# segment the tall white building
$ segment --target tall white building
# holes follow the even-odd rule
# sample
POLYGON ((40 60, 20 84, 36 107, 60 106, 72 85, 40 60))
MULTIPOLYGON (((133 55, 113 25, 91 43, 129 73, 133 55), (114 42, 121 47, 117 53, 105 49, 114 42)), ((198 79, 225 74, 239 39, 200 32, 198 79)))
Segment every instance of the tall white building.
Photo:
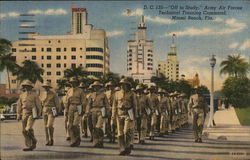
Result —
POLYGON ((179 80, 179 62, 177 58, 177 50, 176 45, 173 40, 173 42, 170 47, 170 51, 167 55, 167 60, 165 61, 159 61, 158 64, 158 70, 157 68, 158 74, 161 73, 167 78, 170 80, 177 81, 179 80))
POLYGON ((147 40, 147 28, 144 22, 144 16, 142 16, 140 22, 138 26, 138 30, 135 34, 135 38, 134 40, 130 40, 128 41, 127 60, 127 76, 129 76, 138 81, 142 83, 149 83, 152 76, 155 75, 153 67, 153 40, 147 40))
MULTIPOLYGON (((100 76, 105 74, 109 72, 110 66, 109 62, 110 58, 110 53, 108 45, 108 39, 105 30, 99 29, 93 29, 92 25, 87 23, 87 12, 86 8, 79 8, 71 7, 71 30, 68 34, 62 35, 52 35, 44 36, 37 33, 28 35, 29 40, 21 40, 12 42, 13 46, 12 45, 13 58, 15 58, 18 65, 22 65, 22 62, 26 60, 31 60, 36 62, 40 67, 44 69, 44 73, 42 76, 45 81, 51 81, 53 87, 56 88, 57 84, 64 75, 64 70, 74 67, 82 66, 88 73, 90 75, 96 76, 100 76)), ((11 75, 11 89, 13 90, 13 94, 19 88, 20 84, 16 79, 16 77, 11 75)), ((37 83, 37 87, 39 87, 41 83, 37 83)))

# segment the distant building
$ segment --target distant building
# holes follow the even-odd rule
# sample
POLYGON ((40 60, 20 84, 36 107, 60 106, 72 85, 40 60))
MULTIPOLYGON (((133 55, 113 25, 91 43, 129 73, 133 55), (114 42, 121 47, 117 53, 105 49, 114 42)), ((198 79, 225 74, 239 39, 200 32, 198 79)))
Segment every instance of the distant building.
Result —
POLYGON ((142 16, 140 22, 138 26, 138 30, 135 35, 135 39, 134 40, 130 40, 128 41, 127 60, 127 76, 129 76, 138 81, 142 83, 150 83, 151 77, 155 75, 155 73, 153 67, 153 40, 147 40, 147 28, 144 22, 144 16, 142 16))
MULTIPOLYGON (((93 29, 92 25, 87 23, 87 12, 86 8, 75 8, 71 7, 71 32, 65 35, 53 35, 43 36, 37 33, 28 35, 29 40, 24 40, 14 41, 12 50, 13 56, 16 60, 19 65, 25 60, 31 60, 37 62, 39 66, 44 69, 43 79, 51 82, 53 87, 55 88, 60 79, 64 76, 64 70, 72 67, 76 67, 81 66, 87 71, 89 75, 98 76, 104 75, 109 72, 110 68, 110 51, 108 45, 108 41, 105 30, 93 29)), ((11 76, 11 89, 17 90, 20 84, 16 81, 16 77, 11 76)))
POLYGON ((198 73, 196 73, 194 77, 191 79, 187 79, 188 83, 193 87, 197 87, 200 86, 200 79, 198 73))
POLYGON ((158 75, 161 74, 166 75, 164 76, 170 80, 177 81, 179 80, 179 62, 177 58, 177 50, 173 40, 173 43, 171 44, 170 51, 167 55, 167 60, 165 61, 159 61, 158 63, 158 67, 157 71, 158 75))

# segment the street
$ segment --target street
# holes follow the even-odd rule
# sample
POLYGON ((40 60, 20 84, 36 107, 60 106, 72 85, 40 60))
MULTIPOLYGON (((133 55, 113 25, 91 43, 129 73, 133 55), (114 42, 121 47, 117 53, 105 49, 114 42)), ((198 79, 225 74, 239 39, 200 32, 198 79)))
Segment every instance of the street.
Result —
POLYGON ((57 117, 55 123, 55 145, 51 147, 45 145, 45 137, 43 121, 42 119, 36 121, 34 127, 36 137, 38 141, 37 148, 31 152, 23 152, 24 144, 24 139, 21 130, 21 123, 14 120, 12 120, 1 122, 1 138, 0 136, 1 144, 1 160, 18 160, 31 159, 33 160, 38 159, 42 160, 51 159, 91 159, 95 160, 116 159, 139 159, 137 160, 146 159, 227 159, 250 159, 250 142, 234 142, 210 140, 204 139, 202 143, 194 143, 193 134, 191 126, 189 128, 183 129, 175 133, 161 138, 157 137, 154 141, 147 140, 145 145, 138 145, 136 139, 134 149, 130 156, 118 156, 119 149, 118 148, 118 144, 113 144, 107 143, 107 138, 105 141, 104 148, 102 149, 93 148, 89 138, 82 138, 82 142, 80 146, 75 148, 69 147, 69 143, 65 139, 64 121, 62 117, 57 117))

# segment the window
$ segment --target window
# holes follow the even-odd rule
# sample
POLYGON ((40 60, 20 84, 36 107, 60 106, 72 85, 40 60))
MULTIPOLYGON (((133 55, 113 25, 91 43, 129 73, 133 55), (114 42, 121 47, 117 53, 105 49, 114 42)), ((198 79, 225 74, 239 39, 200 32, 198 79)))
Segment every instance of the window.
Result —
POLYGON ((61 56, 56 56, 56 59, 59 60, 61 59, 61 56))
POLYGON ((64 62, 64 68, 68 67, 67 66, 66 62, 65 64, 64 62))
POLYGON ((74 48, 73 46, 71 49, 72 52, 75 52, 76 50, 75 46, 74 48))
POLYGON ((72 61, 73 60, 76 60, 76 56, 71 56, 72 61))
POLYGON ((32 60, 36 60, 36 56, 32 56, 32 60))
POLYGON ((31 51, 32 52, 36 52, 36 48, 32 48, 31 51))
POLYGON ((51 68, 51 64, 47 64, 47 68, 51 68))
POLYGON ((15 84, 16 82, 16 80, 12 80, 11 83, 15 84))
POLYGON ((49 43, 51 43, 50 39, 48 42, 49 43))
POLYGON ((67 48, 64 48, 64 52, 68 51, 67 50, 67 48))
POLYGON ((86 64, 87 69, 89 67, 99 68, 103 68, 103 64, 97 64, 93 63, 95 64, 86 64))
POLYGON ((42 53, 44 50, 44 48, 41 48, 42 53))
POLYGON ((51 80, 49 79, 46 80, 51 83, 51 80))
POLYGON ((71 65, 72 68, 75 68, 76 66, 75 62, 74 64, 73 62, 71 65))
POLYGON ((67 56, 64 56, 65 61, 67 58, 67 56))
POLYGON ((42 61, 44 58, 44 56, 41 56, 42 61))
POLYGON ((47 48, 47 52, 51 52, 51 48, 47 48))
POLYGON ((86 48, 86 51, 91 51, 89 52, 94 51, 99 52, 103 52, 103 48, 86 48))
POLYGON ((47 60, 51 60, 51 56, 47 56, 47 60))
POLYGON ((58 40, 58 44, 59 43, 62 41, 58 40))
POLYGON ((56 83, 60 83, 60 80, 58 79, 57 78, 56 83))
POLYGON ((57 68, 61 68, 61 64, 59 63, 57 63, 56 66, 57 68))
POLYGON ((56 52, 61 52, 61 48, 56 48, 56 52))
POLYGON ((12 52, 16 52, 16 48, 12 48, 12 52))
POLYGON ((101 72, 88 72, 89 75, 101 76, 103 73, 101 72))
POLYGON ((42 69, 44 66, 44 64, 41 64, 42 69))
POLYGON ((47 75, 50 76, 51 74, 51 72, 47 72, 47 75))
POLYGON ((57 74, 55 75, 60 76, 61 74, 61 72, 59 71, 55 73, 57 74))
POLYGON ((11 60, 16 61, 16 56, 11 56, 11 60))
POLYGON ((103 56, 93 55, 88 55, 87 54, 86 59, 94 59, 103 60, 103 56))

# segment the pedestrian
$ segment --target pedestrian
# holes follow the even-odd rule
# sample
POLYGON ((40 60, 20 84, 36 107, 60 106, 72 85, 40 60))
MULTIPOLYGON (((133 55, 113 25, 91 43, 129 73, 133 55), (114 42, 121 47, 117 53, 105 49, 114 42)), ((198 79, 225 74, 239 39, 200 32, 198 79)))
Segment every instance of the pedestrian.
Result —
POLYGON ((31 81, 27 80, 26 80, 22 83, 23 91, 24 91, 20 96, 17 103, 17 118, 18 122, 22 117, 22 132, 25 139, 25 144, 27 147, 28 148, 24 148, 23 151, 31 151, 35 149, 36 147, 37 141, 35 137, 34 132, 33 126, 35 121, 35 119, 39 118, 39 117, 41 113, 41 102, 38 95, 37 95, 35 91, 31 90, 33 89, 33 84, 31 81))
POLYGON ((68 114, 66 110, 66 106, 65 108, 67 101, 66 102, 67 95, 66 97, 67 93, 67 92, 70 88, 70 84, 66 84, 64 91, 64 95, 61 99, 61 105, 64 111, 64 123, 66 134, 66 140, 69 141, 70 141, 70 138, 68 128, 69 123, 68 118, 68 114))
POLYGON ((70 80, 71 87, 68 91, 66 97, 66 116, 68 116, 69 123, 68 127, 70 138, 70 145, 71 147, 75 147, 79 146, 81 141, 80 134, 80 120, 83 113, 84 105, 85 103, 86 105, 86 96, 81 88, 79 88, 79 83, 77 79, 78 78, 72 77, 70 80))
POLYGON ((145 140, 147 132, 147 117, 151 115, 150 103, 149 99, 144 92, 144 89, 142 85, 137 85, 136 88, 137 97, 137 101, 138 107, 137 105, 138 112, 137 110, 138 115, 137 124, 137 128, 139 136, 139 144, 145 144, 145 140))
MULTIPOLYGON (((80 124, 81 128, 80 126, 82 135, 83 138, 87 138, 88 136, 88 124, 87 120, 88 120, 87 116, 83 115, 82 115, 80 124)), ((81 88, 85 94, 86 96, 86 93, 85 88, 86 88, 83 82, 81 82, 79 88, 81 88)), ((82 106, 86 107, 87 104, 85 104, 82 106)), ((86 110, 86 108, 82 109, 85 110, 86 110)), ((87 100, 85 102, 87 103, 87 100)), ((87 97, 85 98, 87 99, 87 97)))
POLYGON ((208 111, 208 106, 206 102, 204 97, 202 95, 199 89, 200 88, 195 88, 195 94, 190 97, 189 103, 188 105, 191 110, 193 119, 193 127, 195 139, 195 142, 202 143, 202 134, 204 122, 204 116, 208 111))
POLYGON ((56 116, 61 112, 61 108, 59 104, 59 100, 55 92, 52 91, 51 83, 47 81, 45 82, 44 82, 42 86, 44 89, 40 97, 42 104, 42 114, 44 122, 45 127, 46 143, 47 146, 53 146, 54 142, 53 136, 54 134, 54 121, 56 116))
POLYGON ((130 82, 126 79, 123 79, 120 81, 121 89, 115 93, 115 97, 113 102, 112 111, 112 119, 117 119, 118 141, 120 149, 120 155, 129 155, 131 152, 131 146, 133 134, 134 124, 135 118, 137 117, 136 108, 136 98, 135 94, 131 91, 131 86, 130 82))
POLYGON ((86 111, 86 115, 91 114, 92 119, 93 131, 93 141, 94 147, 101 148, 105 147, 104 146, 103 143, 104 133, 102 127, 103 129, 104 118, 106 118, 107 113, 107 108, 109 108, 109 105, 108 100, 104 92, 101 90, 103 86, 102 85, 99 81, 95 81, 92 85, 94 91, 88 98, 88 102, 86 111))
POLYGON ((148 95, 150 103, 151 111, 152 112, 151 117, 150 131, 149 138, 150 140, 154 140, 156 126, 157 120, 157 116, 159 116, 159 107, 158 109, 159 102, 156 92, 156 86, 152 85, 149 85, 148 88, 149 93, 148 95))

